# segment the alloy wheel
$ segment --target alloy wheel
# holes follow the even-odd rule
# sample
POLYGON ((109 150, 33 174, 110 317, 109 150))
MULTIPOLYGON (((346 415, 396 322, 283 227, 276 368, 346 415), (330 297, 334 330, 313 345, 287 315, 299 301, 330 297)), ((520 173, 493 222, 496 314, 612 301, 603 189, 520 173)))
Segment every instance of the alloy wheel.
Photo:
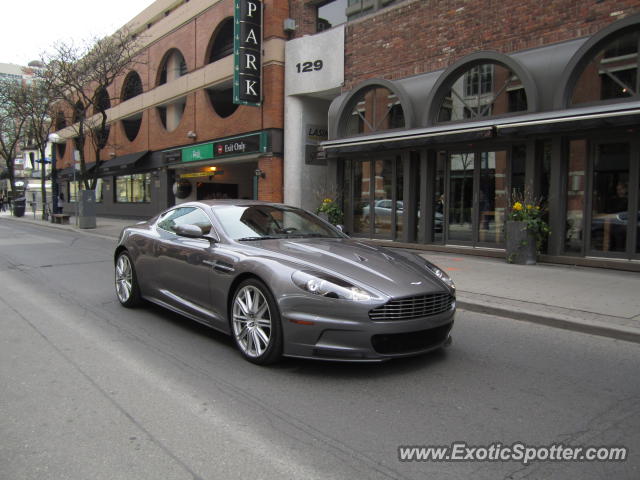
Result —
POLYGON ((121 303, 126 303, 131 298, 133 287, 133 269, 129 257, 123 253, 117 260, 115 271, 115 284, 117 296, 121 303))
POLYGON ((234 298, 232 314, 233 330, 237 343, 245 355, 252 358, 258 358, 265 354, 270 345, 272 332, 271 313, 267 300, 265 296, 260 289, 252 285, 247 285, 238 290, 234 298))

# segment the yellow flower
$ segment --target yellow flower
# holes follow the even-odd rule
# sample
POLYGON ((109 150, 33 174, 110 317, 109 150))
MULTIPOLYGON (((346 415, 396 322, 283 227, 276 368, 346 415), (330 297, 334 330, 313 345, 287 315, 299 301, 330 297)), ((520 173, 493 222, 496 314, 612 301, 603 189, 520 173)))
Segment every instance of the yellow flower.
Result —
POLYGON ((323 201, 323 203, 332 203, 332 199, 330 198, 325 198, 323 201))
POLYGON ((521 211, 523 209, 523 205, 519 202, 516 202, 513 206, 513 210, 517 211, 521 211))
POLYGON ((534 207, 531 205, 527 205, 527 209, 530 210, 534 207))

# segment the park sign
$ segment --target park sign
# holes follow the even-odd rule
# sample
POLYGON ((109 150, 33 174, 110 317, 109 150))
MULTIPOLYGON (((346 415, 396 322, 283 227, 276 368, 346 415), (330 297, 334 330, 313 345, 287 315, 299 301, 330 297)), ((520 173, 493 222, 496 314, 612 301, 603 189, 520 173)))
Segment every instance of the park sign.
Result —
POLYGON ((262 67, 261 63, 262 49, 262 2, 258 0, 235 0, 234 7, 234 69, 233 92, 233 104, 260 106, 262 98, 262 67))

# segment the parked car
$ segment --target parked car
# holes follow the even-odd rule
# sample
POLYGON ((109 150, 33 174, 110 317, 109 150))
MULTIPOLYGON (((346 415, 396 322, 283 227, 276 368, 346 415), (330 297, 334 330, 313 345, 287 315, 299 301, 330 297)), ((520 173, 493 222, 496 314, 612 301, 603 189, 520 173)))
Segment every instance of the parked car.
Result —
POLYGON ((144 299, 231 335, 243 356, 252 363, 265 364, 274 362, 282 356, 351 361, 381 361, 393 358, 420 354, 442 347, 449 342, 456 306, 454 284, 445 272, 418 255, 369 245, 349 238, 335 227, 309 212, 289 206, 253 201, 214 201, 185 203, 166 210, 149 221, 123 229, 114 253, 116 296, 124 307, 135 307, 144 299))
MULTIPOLYGON (((374 202, 375 221, 377 225, 391 224, 391 217, 393 210, 393 200, 389 199, 381 199, 374 202)), ((365 205, 362 210, 363 219, 365 223, 368 223, 370 219, 370 205, 365 205)), ((396 201, 395 204, 396 215, 399 216, 403 214, 403 201, 396 201)))
MULTIPOLYGON (((592 218, 591 227, 591 244, 592 248, 599 250, 624 252, 628 235, 628 226, 629 216, 627 211, 605 214, 600 214, 592 218)), ((640 249, 640 235, 636 235, 636 249, 640 249)), ((640 225, 640 210, 636 215, 636 224, 640 225)))

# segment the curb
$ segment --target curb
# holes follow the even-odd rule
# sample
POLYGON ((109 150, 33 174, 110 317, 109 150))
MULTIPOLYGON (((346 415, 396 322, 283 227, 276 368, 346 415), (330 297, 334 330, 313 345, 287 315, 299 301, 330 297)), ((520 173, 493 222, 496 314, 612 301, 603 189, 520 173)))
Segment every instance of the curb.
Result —
POLYGON ((488 314, 511 319, 519 321, 523 321, 576 332, 600 336, 636 343, 640 343, 640 329, 621 325, 614 325, 600 321, 575 318, 563 316, 546 314, 529 310, 516 310, 509 308, 476 302, 461 300, 457 300, 456 302, 459 309, 479 313, 488 314))

